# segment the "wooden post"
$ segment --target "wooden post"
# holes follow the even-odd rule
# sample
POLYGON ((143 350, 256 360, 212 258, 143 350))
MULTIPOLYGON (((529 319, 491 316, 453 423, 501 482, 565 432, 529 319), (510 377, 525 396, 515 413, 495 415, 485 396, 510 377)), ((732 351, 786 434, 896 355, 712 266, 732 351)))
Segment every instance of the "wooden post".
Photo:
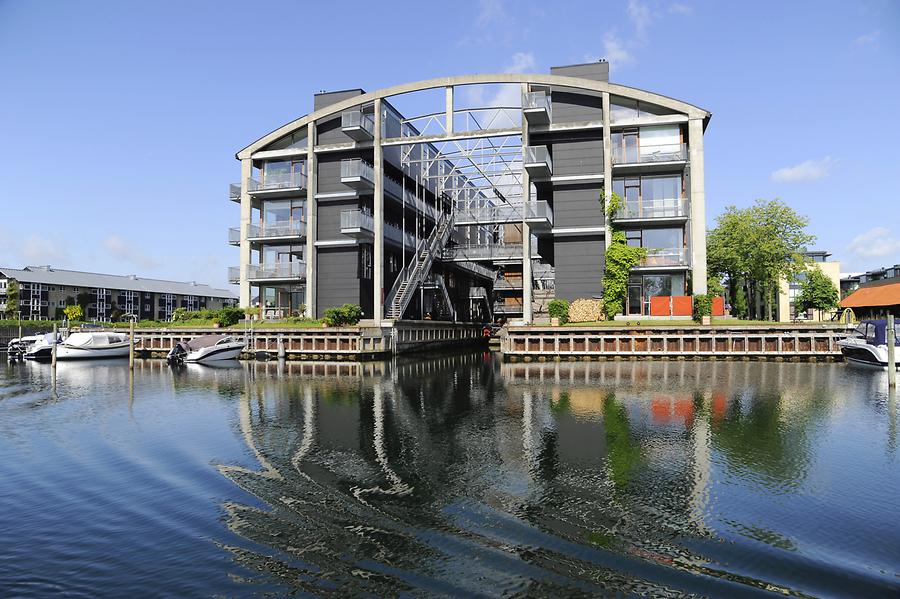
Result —
POLYGON ((134 319, 132 318, 129 325, 129 366, 130 370, 134 371, 135 351, 135 340, 134 336, 135 332, 135 326, 134 319))
POLYGON ((893 315, 888 315, 887 320, 887 333, 886 337, 887 347, 888 373, 888 385, 892 388, 896 387, 897 381, 896 356, 895 323, 895 319, 893 315))
POLYGON ((54 322, 52 335, 51 366, 55 369, 57 362, 57 352, 58 340, 57 336, 58 332, 58 324, 54 322))

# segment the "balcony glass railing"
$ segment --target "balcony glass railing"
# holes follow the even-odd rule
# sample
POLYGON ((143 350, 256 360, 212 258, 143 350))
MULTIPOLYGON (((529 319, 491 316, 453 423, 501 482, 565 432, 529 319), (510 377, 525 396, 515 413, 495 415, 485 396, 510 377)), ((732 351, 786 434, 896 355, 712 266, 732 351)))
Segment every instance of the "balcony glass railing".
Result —
POLYGON ((467 223, 490 224, 520 222, 524 220, 546 220, 551 226, 553 222, 552 209, 547 201, 536 201, 526 203, 471 206, 457 209, 456 216, 456 223, 467 223))
POLYGON ((534 91, 523 94, 522 101, 522 108, 525 110, 537 110, 544 109, 549 113, 551 109, 551 95, 545 91, 534 91))
POLYGON ((361 159, 343 159, 341 162, 341 177, 342 181, 346 179, 360 179, 365 180, 374 185, 374 170, 371 164, 361 159))
POLYGON ((688 255, 685 248, 648 248, 646 257, 641 261, 640 266, 644 267, 665 266, 684 266, 688 265, 688 255))
POLYGON ((235 245, 240 243, 241 239, 240 229, 238 226, 233 228, 229 228, 228 235, 228 240, 229 244, 233 244, 235 245))
POLYGON ((236 284, 240 282, 240 267, 236 266, 234 267, 228 267, 228 279, 229 283, 236 284))
POLYGON ((241 198, 241 184, 229 184, 229 200, 239 202, 241 198))
POLYGON ((247 233, 247 237, 253 239, 277 238, 286 237, 304 237, 306 234, 306 223, 302 221, 290 221, 284 222, 265 223, 264 225, 253 224, 248 225, 247 233))
POLYGON ((477 260, 508 260, 521 258, 523 249, 521 243, 510 243, 506 244, 477 244, 456 246, 444 249, 442 253, 443 259, 448 260, 464 260, 468 261, 477 260))
POLYGON ((248 191, 255 192, 282 189, 305 189, 307 186, 307 177, 305 173, 299 172, 291 173, 273 173, 265 174, 260 182, 254 179, 248 179, 248 191))
POLYGON ((373 115, 354 110, 355 111, 347 111, 342 113, 342 129, 361 129, 367 132, 369 136, 373 136, 375 124, 373 115))
POLYGON ((548 147, 543 145, 541 146, 526 146, 525 151, 525 164, 546 164, 552 171, 552 162, 548 147))
POLYGON ((342 230, 349 229, 359 229, 374 234, 374 219, 372 215, 357 209, 355 210, 346 210, 341 212, 341 216, 340 225, 342 230))
POLYGON ((681 198, 679 199, 665 199, 643 200, 627 201, 624 206, 617 211, 615 215, 616 219, 645 219, 674 218, 689 217, 689 203, 687 198, 681 198))
POLYGON ((305 278, 306 272, 306 264, 302 261, 296 261, 292 262, 281 262, 273 264, 255 265, 248 265, 247 269, 248 279, 300 279, 305 278))
POLYGON ((633 164, 686 161, 688 156, 687 144, 667 144, 638 146, 625 146, 617 144, 612 147, 612 164, 633 164))

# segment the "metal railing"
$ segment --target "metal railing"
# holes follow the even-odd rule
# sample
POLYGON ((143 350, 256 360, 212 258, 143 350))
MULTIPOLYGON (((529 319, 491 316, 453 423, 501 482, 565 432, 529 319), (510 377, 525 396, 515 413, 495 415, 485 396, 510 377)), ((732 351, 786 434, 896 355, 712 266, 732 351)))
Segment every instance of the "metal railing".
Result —
POLYGON ((521 243, 509 243, 505 244, 480 244, 462 245, 444 249, 442 253, 442 259, 447 260, 463 260, 467 261, 480 260, 508 260, 521 258, 523 249, 521 243))
POLYGON ((529 221, 545 221, 552 226, 553 220, 552 209, 547 201, 534 201, 534 202, 510 204, 496 204, 462 208, 457 208, 455 221, 457 225, 468 224, 488 224, 520 222, 524 220, 529 221))
POLYGON ((670 144, 652 145, 640 147, 626 147, 620 144, 614 145, 612 149, 612 164, 633 164, 686 161, 688 157, 687 144, 680 143, 678 144, 670 144))
POLYGON ((340 226, 343 233, 345 229, 359 229, 374 234, 374 219, 372 215, 359 209, 342 210, 340 220, 340 226))
POLYGON ((228 279, 229 283, 236 284, 240 282, 240 266, 235 266, 233 267, 228 267, 227 271, 228 275, 228 279))
POLYGON ((229 200, 239 202, 241 198, 241 187, 240 183, 233 183, 229 185, 229 200))
POLYGON ((495 274, 495 270, 484 266, 475 262, 457 262, 455 266, 467 270, 472 273, 480 275, 486 278, 493 279, 495 274))
POLYGON ((302 221, 288 221, 290 222, 267 224, 262 225, 252 224, 248 225, 247 230, 247 238, 257 238, 304 237, 306 234, 306 223, 302 221))
POLYGON ((640 266, 644 267, 665 266, 684 266, 688 265, 688 256, 686 248, 648 248, 646 257, 641 260, 640 266))
POLYGON ((356 110, 343 112, 341 117, 342 125, 342 129, 359 128, 367 132, 370 136, 374 136, 374 131, 375 123, 373 115, 356 110))
POLYGON ((300 172, 294 172, 290 173, 278 173, 264 174, 263 178, 260 182, 254 179, 248 179, 248 191, 255 192, 283 189, 305 189, 307 186, 307 174, 300 172))
POLYGON ((520 302, 495 302, 492 308, 494 313, 505 314, 514 314, 523 312, 523 304, 520 302))
POLYGON ((238 227, 229 228, 228 235, 228 240, 229 244, 235 245, 240 243, 241 239, 240 228, 238 227))
POLYGON ((687 198, 675 198, 671 199, 638 200, 628 201, 615 213, 615 218, 620 219, 648 219, 689 217, 689 202, 687 198))
POLYGON ((549 115, 552 109, 551 96, 547 91, 534 91, 524 93, 522 99, 522 110, 546 110, 549 115))
POLYGON ((247 270, 247 276, 249 280, 258 279, 301 279, 306 277, 306 263, 302 261, 296 261, 294 262, 281 262, 269 265, 248 265, 247 270))
POLYGON ((372 165, 361 159, 357 158, 341 159, 341 176, 342 182, 347 182, 343 179, 359 179, 367 181, 374 186, 374 170, 372 165))
POLYGON ((552 172, 552 162, 548 147, 544 145, 540 146, 526 146, 525 151, 525 164, 538 164, 545 163, 552 172))
POLYGON ((487 290, 483 287, 469 287, 469 299, 480 299, 487 298, 487 290))

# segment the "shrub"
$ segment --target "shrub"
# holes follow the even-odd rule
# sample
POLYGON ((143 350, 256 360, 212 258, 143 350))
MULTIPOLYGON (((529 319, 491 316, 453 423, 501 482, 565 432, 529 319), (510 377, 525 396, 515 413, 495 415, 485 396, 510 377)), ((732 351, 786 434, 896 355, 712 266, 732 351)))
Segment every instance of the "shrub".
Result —
POLYGON ((325 312, 325 321, 330 326, 349 326, 356 325, 362 317, 362 310, 360 306, 355 304, 344 304, 344 306, 328 308, 325 312))
POLYGON ((213 319, 213 321, 224 327, 232 326, 244 318, 244 310, 237 307, 225 307, 217 312, 213 319))
POLYGON ((549 302, 548 307, 548 312, 551 318, 558 318, 561 325, 562 324, 567 324, 569 317, 569 308, 570 306, 568 301, 563 299, 554 299, 549 302))
POLYGON ((69 305, 63 309, 63 312, 69 321, 78 321, 82 319, 84 315, 83 309, 78 305, 69 305))
POLYGON ((568 320, 571 322, 595 322, 603 319, 603 304, 602 300, 592 299, 577 299, 570 306, 568 312, 568 320))
POLYGON ((701 294, 693 296, 693 316, 695 321, 700 322, 704 316, 711 316, 712 310, 712 298, 708 295, 701 294))

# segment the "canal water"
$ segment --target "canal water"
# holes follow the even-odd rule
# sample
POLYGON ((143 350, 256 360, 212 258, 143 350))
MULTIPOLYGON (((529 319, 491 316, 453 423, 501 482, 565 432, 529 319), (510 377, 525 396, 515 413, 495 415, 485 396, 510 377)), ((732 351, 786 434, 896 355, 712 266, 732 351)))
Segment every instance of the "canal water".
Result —
POLYGON ((617 593, 626 596, 897 596, 900 592, 900 462, 895 399, 888 395, 884 374, 857 370, 841 364, 654 362, 504 364, 491 353, 476 353, 381 363, 247 363, 173 370, 158 361, 139 362, 132 377, 126 362, 60 363, 55 377, 43 363, 0 366, 0 596, 168 596, 345 595, 570 596, 617 593))

